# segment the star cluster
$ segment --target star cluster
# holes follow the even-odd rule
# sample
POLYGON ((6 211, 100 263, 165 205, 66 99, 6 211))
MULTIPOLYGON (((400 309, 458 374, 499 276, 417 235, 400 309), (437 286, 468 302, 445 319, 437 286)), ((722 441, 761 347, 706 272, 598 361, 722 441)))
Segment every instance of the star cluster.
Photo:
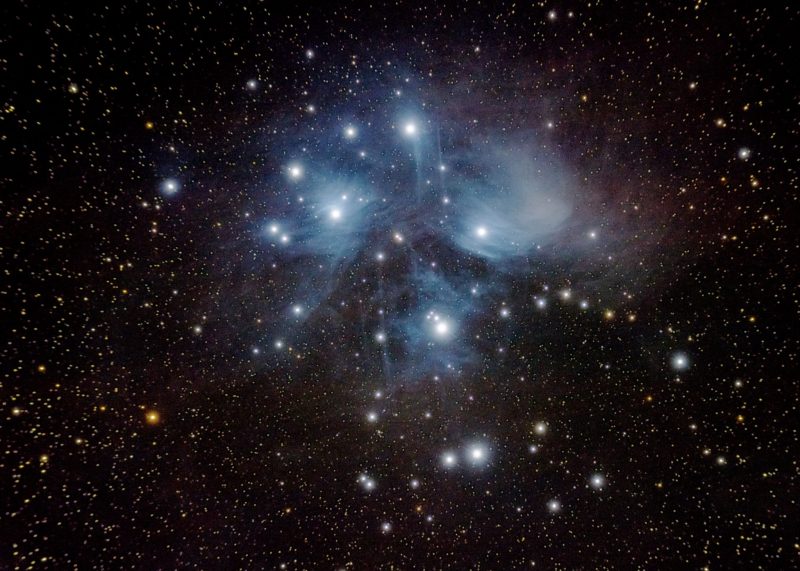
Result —
POLYGON ((795 223, 798 157, 796 84, 788 72, 796 7, 734 7, 700 1, 681 5, 337 3, 281 8, 276 4, 147 3, 41 9, 22 3, 5 11, 0 144, 4 167, 1 309, 6 340, 0 349, 2 422, 0 568, 503 569, 641 568, 778 569, 798 565, 797 447, 795 223))

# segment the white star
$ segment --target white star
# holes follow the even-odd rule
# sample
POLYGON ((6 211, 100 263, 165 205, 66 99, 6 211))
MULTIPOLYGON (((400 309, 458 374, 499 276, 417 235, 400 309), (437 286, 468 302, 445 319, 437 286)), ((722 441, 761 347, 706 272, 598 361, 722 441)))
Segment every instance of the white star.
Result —
POLYGON ((605 486, 606 482, 605 477, 601 474, 597 473, 590 476, 590 484, 592 488, 597 489, 601 489, 605 486))
POLYGON ((682 371, 688 369, 690 364, 688 357, 685 353, 679 352, 672 355, 671 364, 674 370, 678 371, 682 371))
POLYGON ((358 479, 359 482, 364 490, 368 492, 373 491, 376 487, 376 483, 374 479, 365 474, 361 474, 358 479))
POLYGON ((303 169, 300 165, 295 163, 290 165, 287 170, 290 178, 294 180, 298 180, 303 177, 303 169))
POLYGON ((161 185, 161 190, 164 195, 171 196, 177 193, 180 189, 180 184, 176 179, 172 178, 168 178, 163 181, 161 185))
POLYGON ((488 459, 488 452, 485 446, 480 444, 476 444, 469 447, 467 453, 467 457, 471 464, 476 465, 481 465, 486 463, 488 459))
POLYGON ((409 137, 413 137, 417 135, 418 131, 418 127, 416 123, 409 121, 403 127, 403 133, 409 137))

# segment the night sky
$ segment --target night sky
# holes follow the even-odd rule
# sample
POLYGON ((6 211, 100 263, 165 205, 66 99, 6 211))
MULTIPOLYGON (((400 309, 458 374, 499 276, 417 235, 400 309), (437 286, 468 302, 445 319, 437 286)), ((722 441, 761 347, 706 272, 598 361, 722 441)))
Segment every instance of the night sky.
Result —
POLYGON ((210 2, 44 3, 8 1, 0 14, 0 569, 497 569, 787 569, 800 567, 800 448, 798 444, 798 175, 800 141, 796 4, 718 2, 329 2, 314 4, 210 2))

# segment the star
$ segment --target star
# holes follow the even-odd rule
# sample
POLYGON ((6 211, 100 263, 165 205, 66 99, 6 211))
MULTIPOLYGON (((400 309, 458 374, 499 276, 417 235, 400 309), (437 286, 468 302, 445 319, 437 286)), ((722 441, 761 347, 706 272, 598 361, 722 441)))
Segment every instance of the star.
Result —
POLYGON ((457 458, 454 452, 445 452, 442 456, 442 465, 446 468, 451 468, 455 466, 457 462, 457 458))
POLYGON ((373 491, 377 486, 375 480, 366 474, 361 474, 358 479, 361 486, 364 491, 369 492, 373 491))
POLYGON ((670 360, 672 368, 677 371, 684 371, 688 369, 690 365, 689 358, 685 353, 681 352, 677 352, 672 355, 671 360, 670 360))
POLYGON ((287 169, 290 179, 294 180, 298 180, 302 178, 304 173, 303 168, 298 164, 294 163, 289 165, 287 169))
POLYGON ((426 320, 430 322, 431 326, 431 330, 434 338, 442 341, 451 339, 453 332, 453 323, 445 316, 435 311, 430 311, 426 316, 426 320))
POLYGON ((488 460, 488 451, 485 445, 479 444, 474 444, 469 446, 466 452, 467 460, 474 466, 480 466, 485 465, 488 460))
POLYGON ((166 196, 172 196, 178 193, 180 189, 180 185, 176 178, 169 178, 162 181, 161 185, 161 189, 162 193, 166 196))
POLYGON ((589 480, 591 487, 598 490, 604 488, 606 484, 606 479, 602 474, 596 473, 591 476, 589 480))
POLYGON ((403 126, 403 133, 408 137, 415 137, 418 133, 419 129, 416 123, 412 121, 408 121, 403 126))

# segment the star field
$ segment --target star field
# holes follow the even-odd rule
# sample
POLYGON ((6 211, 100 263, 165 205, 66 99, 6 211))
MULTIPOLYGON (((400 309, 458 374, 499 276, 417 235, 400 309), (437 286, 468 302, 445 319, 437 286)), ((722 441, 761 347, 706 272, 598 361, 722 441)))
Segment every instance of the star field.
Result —
POLYGON ((0 54, 1 231, 0 344, 0 569, 787 569, 799 566, 797 316, 798 85, 790 70, 799 11, 787 3, 762 6, 718 3, 329 3, 296 5, 141 1, 120 5, 15 3, 2 7, 0 54))

